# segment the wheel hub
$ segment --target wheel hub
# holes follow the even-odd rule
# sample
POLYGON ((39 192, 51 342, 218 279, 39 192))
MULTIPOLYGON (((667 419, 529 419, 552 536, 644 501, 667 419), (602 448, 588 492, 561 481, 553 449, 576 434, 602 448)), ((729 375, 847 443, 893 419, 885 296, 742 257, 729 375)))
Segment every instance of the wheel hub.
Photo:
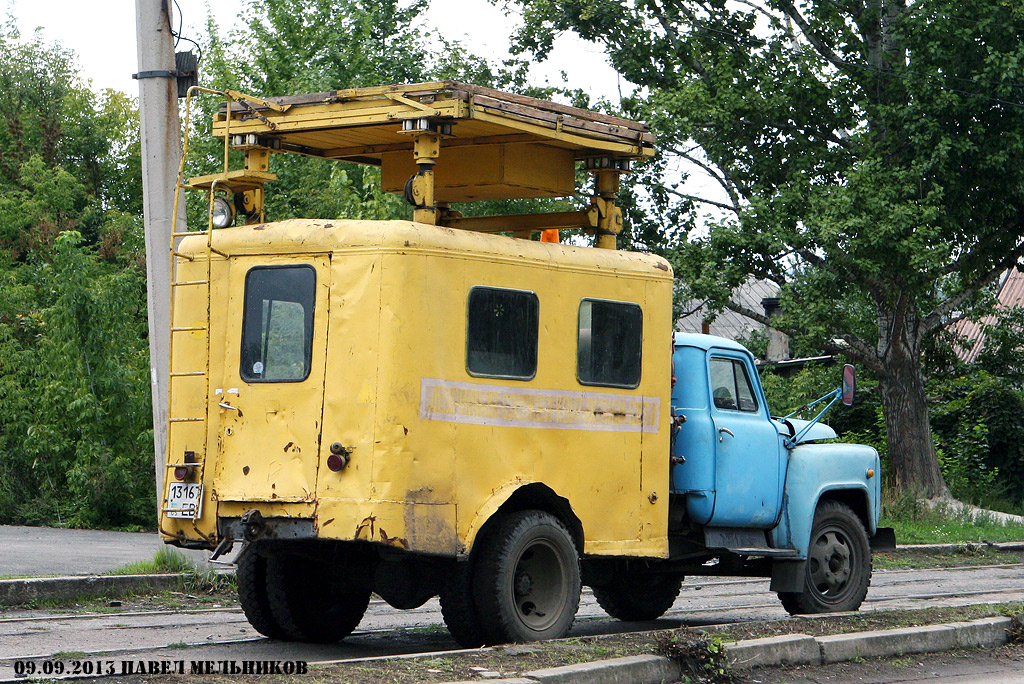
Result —
POLYGON ((840 592, 846 585, 851 575, 850 549, 846 539, 834 531, 828 531, 819 538, 814 546, 810 560, 810 570, 814 585, 822 594, 833 595, 840 592))
POLYGON ((516 572, 514 583, 514 590, 517 597, 524 597, 529 595, 533 589, 533 577, 527 572, 521 569, 516 572))

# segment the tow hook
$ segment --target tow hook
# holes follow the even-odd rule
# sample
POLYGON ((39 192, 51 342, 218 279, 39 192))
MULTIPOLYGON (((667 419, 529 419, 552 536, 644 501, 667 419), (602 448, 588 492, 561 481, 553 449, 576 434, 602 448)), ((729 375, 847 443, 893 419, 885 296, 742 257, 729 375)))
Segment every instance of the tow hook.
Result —
POLYGON ((263 535, 266 530, 266 524, 259 510, 254 509, 244 512, 240 520, 244 540, 248 542, 254 541, 263 535))

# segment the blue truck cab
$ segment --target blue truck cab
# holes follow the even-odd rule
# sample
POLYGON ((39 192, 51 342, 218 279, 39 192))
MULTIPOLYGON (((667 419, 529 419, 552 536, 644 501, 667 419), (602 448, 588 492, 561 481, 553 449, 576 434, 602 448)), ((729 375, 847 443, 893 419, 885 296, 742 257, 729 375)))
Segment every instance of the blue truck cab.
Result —
POLYGON ((880 513, 880 463, 877 451, 869 446, 827 442, 838 437, 828 425, 771 417, 752 354, 739 343, 715 336, 678 333, 674 336, 672 408, 675 418, 671 449, 671 512, 670 535, 671 563, 691 574, 716 574, 772 577, 772 587, 791 614, 855 610, 863 601, 871 575, 871 545, 887 546, 894 542, 891 531, 877 527, 880 513))

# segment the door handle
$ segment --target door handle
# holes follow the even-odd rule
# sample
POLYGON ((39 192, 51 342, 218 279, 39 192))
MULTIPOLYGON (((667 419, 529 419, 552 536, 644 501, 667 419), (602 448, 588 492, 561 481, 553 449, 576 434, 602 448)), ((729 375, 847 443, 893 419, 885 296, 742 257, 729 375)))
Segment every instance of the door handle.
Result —
POLYGON ((735 437, 734 433, 729 429, 725 427, 718 428, 719 436, 719 440, 721 443, 724 439, 721 433, 725 433, 732 437, 735 437))

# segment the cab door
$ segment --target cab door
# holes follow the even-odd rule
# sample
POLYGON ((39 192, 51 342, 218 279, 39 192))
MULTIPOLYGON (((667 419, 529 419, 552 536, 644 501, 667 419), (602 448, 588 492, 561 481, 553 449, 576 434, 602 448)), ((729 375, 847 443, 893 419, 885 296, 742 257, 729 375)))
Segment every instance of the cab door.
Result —
POLYGON ((749 358, 742 354, 723 350, 710 350, 708 358, 711 398, 711 413, 715 451, 715 502, 713 515, 708 524, 713 526, 767 528, 774 525, 780 512, 782 499, 780 450, 781 446, 777 430, 770 419, 749 358))
POLYGON ((216 401, 211 409, 219 413, 218 463, 215 488, 218 500, 292 502, 314 500, 323 404, 329 282, 329 259, 324 256, 275 257, 232 257, 229 279, 230 288, 223 381, 214 391, 216 401))

